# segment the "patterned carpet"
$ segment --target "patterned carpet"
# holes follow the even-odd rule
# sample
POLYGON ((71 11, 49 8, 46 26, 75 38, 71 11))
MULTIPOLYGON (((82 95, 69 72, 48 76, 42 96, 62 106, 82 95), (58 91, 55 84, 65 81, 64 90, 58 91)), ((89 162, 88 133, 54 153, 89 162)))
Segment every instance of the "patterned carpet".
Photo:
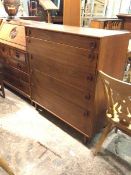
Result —
MULTIPOLYGON (((8 162, 14 171, 16 175, 126 175, 130 175, 131 169, 131 152, 130 148, 131 142, 131 138, 125 135, 120 132, 116 135, 113 131, 105 142, 101 151, 96 157, 92 157, 91 149, 98 138, 99 134, 94 138, 90 144, 84 145, 77 139, 76 139, 70 135, 62 129, 53 123, 45 117, 41 116, 31 105, 24 101, 20 98, 12 93, 6 89, 6 98, 4 99, 0 98, 0 115, 1 113, 0 124, 1 127, 0 132, 0 153, 8 162)), ((0 175, 6 175, 2 169, 0 169, 0 175)))

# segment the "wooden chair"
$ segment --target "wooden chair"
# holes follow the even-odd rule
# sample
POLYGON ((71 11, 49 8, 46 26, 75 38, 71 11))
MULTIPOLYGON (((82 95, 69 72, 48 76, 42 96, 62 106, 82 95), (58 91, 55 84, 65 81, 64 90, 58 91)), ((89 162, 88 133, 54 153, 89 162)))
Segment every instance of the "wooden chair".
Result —
POLYGON ((99 71, 99 74, 101 79, 104 86, 104 90, 107 101, 107 109, 106 113, 107 119, 107 125, 103 131, 101 136, 100 137, 100 138, 95 146, 95 149, 93 150, 93 154, 96 155, 98 151, 99 152, 102 145, 108 134, 112 129, 116 128, 116 132, 118 128, 119 129, 130 136, 131 136, 131 84, 121 81, 110 76, 101 71, 99 71))
POLYGON ((15 175, 12 170, 4 159, 0 157, 0 168, 1 166, 3 170, 4 169, 8 174, 9 175, 15 175))
POLYGON ((4 99, 5 97, 4 87, 3 78, 3 71, 2 64, 0 64, 0 94, 4 99))

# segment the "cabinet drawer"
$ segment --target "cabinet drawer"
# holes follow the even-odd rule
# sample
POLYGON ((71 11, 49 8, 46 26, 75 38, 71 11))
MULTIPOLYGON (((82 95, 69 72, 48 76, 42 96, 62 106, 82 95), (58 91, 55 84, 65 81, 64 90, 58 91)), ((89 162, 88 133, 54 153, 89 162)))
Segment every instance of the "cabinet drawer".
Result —
POLYGON ((27 64, 22 63, 22 62, 12 58, 5 58, 5 60, 6 64, 18 69, 24 72, 29 73, 29 65, 27 64))
POLYGON ((66 84, 51 77, 47 76, 44 74, 37 72, 39 71, 34 71, 32 75, 31 80, 32 84, 31 84, 34 89, 36 88, 36 90, 38 86, 42 88, 40 89, 47 89, 51 92, 73 103, 86 109, 87 107, 92 108, 94 100, 94 94, 93 94, 95 86, 91 88, 91 86, 88 87, 88 90, 84 91, 78 89, 66 84))
POLYGON ((90 110, 86 110, 74 104, 67 101, 63 98, 51 92, 48 89, 40 88, 38 85, 36 89, 36 87, 33 88, 32 86, 32 99, 39 104, 49 111, 57 116, 61 119, 75 128, 81 132, 85 133, 87 135, 91 136, 92 130, 92 125, 91 120, 92 122, 92 115, 90 110))
POLYGON ((89 69, 93 71, 96 69, 97 65, 97 53, 93 53, 83 50, 81 52, 77 52, 77 50, 73 52, 67 52, 63 53, 60 51, 55 51, 55 53, 54 54, 50 52, 48 51, 50 50, 43 49, 43 55, 38 54, 38 52, 34 54, 30 54, 30 59, 31 67, 33 67, 37 69, 42 69, 43 65, 44 67, 45 62, 48 62, 56 63, 67 66, 75 66, 81 68, 79 69, 87 70, 89 69))
POLYGON ((29 83, 29 75, 21 71, 19 71, 19 70, 14 68, 7 65, 5 65, 4 68, 4 72, 15 77, 16 79, 25 81, 25 82, 29 83))
POLYGON ((26 64, 27 62, 27 58, 25 57, 27 57, 25 52, 23 52, 17 49, 15 49, 11 47, 5 45, 1 45, 0 48, 0 53, 2 57, 7 58, 15 59, 19 61, 23 62, 23 64, 26 64))
POLYGON ((4 73, 4 78, 5 82, 9 83, 10 84, 17 89, 22 91, 23 92, 28 95, 30 95, 30 87, 29 83, 27 83, 23 81, 18 79, 11 75, 7 73, 4 73))
POLYGON ((39 30, 36 29, 26 28, 26 35, 30 37, 37 38, 44 40, 51 41, 57 43, 59 43, 75 47, 85 48, 91 50, 98 50, 99 48, 99 39, 97 38, 88 37, 76 35, 74 35, 66 33, 52 31, 42 30, 39 29, 39 30))
POLYGON ((98 55, 97 52, 90 51, 86 49, 82 49, 68 46, 67 45, 59 44, 52 42, 35 39, 36 38, 31 38, 30 41, 30 43, 28 43, 27 48, 28 52, 34 55, 40 56, 42 58, 40 59, 48 58, 67 64, 68 64, 86 67, 88 66, 89 67, 96 68, 97 58, 98 55))
POLYGON ((32 69, 38 70, 38 71, 54 78, 58 80, 63 82, 68 85, 68 84, 77 87, 75 88, 83 89, 87 90, 89 86, 93 87, 95 85, 96 77, 96 72, 90 68, 85 68, 85 70, 83 66, 83 68, 78 66, 74 66, 60 63, 49 59, 44 59, 44 57, 42 62, 38 61, 39 67, 32 69))

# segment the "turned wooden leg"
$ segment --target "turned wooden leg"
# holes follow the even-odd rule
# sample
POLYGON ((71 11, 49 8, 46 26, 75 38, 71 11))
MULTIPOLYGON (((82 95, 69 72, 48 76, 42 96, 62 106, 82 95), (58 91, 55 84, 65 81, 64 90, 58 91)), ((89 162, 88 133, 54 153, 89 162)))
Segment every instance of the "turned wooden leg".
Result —
POLYGON ((99 139, 96 145, 95 146, 95 147, 93 151, 94 156, 95 155, 99 152, 102 145, 104 141, 109 133, 113 128, 113 126, 110 122, 103 131, 102 134, 99 139))
POLYGON ((4 159, 0 158, 0 166, 10 175, 15 175, 12 170, 4 159))

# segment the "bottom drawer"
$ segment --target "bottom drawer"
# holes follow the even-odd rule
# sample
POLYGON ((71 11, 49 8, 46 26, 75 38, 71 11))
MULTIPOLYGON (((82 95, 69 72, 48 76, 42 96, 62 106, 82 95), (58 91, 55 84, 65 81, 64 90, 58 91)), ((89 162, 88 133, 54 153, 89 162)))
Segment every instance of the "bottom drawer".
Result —
POLYGON ((17 79, 13 76, 7 73, 4 73, 4 79, 5 81, 13 86, 19 90, 30 96, 30 84, 18 79, 17 79))
POLYGON ((92 116, 91 112, 93 111, 86 110, 72 103, 57 95, 49 91, 49 89, 41 88, 39 87, 41 86, 33 87, 32 85, 32 100, 39 104, 49 111, 76 129, 82 133, 83 133, 89 137, 93 136, 92 135, 92 116))
POLYGON ((26 73, 14 68, 7 65, 4 65, 4 72, 10 75, 12 75, 12 77, 16 77, 15 78, 26 82, 29 83, 29 74, 26 73))

